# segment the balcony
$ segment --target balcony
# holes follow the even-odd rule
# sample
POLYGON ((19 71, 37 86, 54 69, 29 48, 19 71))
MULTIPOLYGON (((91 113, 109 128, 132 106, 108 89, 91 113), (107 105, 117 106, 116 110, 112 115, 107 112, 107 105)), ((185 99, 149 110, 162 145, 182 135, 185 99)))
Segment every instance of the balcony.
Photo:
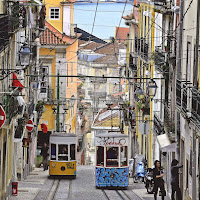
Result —
POLYGON ((170 111, 171 107, 170 104, 165 102, 164 105, 164 124, 166 128, 168 136, 171 142, 174 142, 175 140, 175 124, 174 120, 172 116, 171 109, 170 111))
POLYGON ((10 124, 11 121, 13 117, 15 117, 17 115, 23 114, 23 107, 25 106, 20 106, 16 97, 14 96, 13 96, 8 95, 4 96, 3 102, 3 106, 6 114, 6 123, 9 124, 10 124))
POLYGON ((158 116, 154 113, 154 122, 153 120, 154 125, 154 129, 157 135, 163 134, 165 131, 164 132, 164 127, 161 121, 158 116))
POLYGON ((187 110, 188 100, 188 90, 187 85, 185 82, 182 87, 182 112, 183 110, 184 114, 187 114, 187 110))
POLYGON ((134 57, 130 54, 129 61, 129 68, 133 71, 137 71, 137 65, 134 57), (135 61, 135 62, 134 63, 134 61, 135 61))
POLYGON ((29 104, 28 108, 28 112, 29 116, 33 115, 33 113, 35 106, 34 101, 33 101, 29 104))
POLYGON ((200 91, 196 90, 198 89, 192 88, 192 106, 191 115, 191 119, 199 128, 200 126, 200 91))
POLYGON ((2 51, 7 44, 8 46, 9 40, 9 35, 8 33, 10 29, 9 25, 8 16, 9 15, 4 15, 0 14, 0 21, 1 27, 5 27, 2 29, 1 28, 0 35, 0 51, 2 51))
POLYGON ((26 119, 25 118, 22 118, 18 119, 18 126, 16 128, 15 132, 15 136, 13 137, 18 138, 22 138, 24 131, 26 119))
POLYGON ((153 0, 155 6, 156 5, 161 6, 166 5, 166 0, 153 0))
POLYGON ((177 79, 176 82, 176 106, 181 107, 181 81, 177 79))
POLYGON ((162 73, 166 70, 164 69, 165 63, 165 56, 164 52, 163 52, 158 48, 156 48, 154 54, 154 58, 155 68, 160 72, 162 73))
POLYGON ((99 92, 89 91, 88 94, 89 95, 92 97, 106 97, 107 93, 108 92, 99 92))
POLYGON ((106 83, 107 81, 107 79, 105 78, 101 78, 91 77, 90 80, 90 82, 101 83, 106 83))

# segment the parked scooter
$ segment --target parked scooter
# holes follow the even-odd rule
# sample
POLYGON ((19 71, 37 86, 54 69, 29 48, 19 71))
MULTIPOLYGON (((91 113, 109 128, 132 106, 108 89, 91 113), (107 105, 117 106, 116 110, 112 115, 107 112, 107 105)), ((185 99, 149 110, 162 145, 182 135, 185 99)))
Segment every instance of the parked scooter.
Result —
POLYGON ((154 182, 153 179, 153 169, 149 168, 147 168, 147 171, 144 178, 145 187, 146 187, 148 193, 151 194, 153 193, 154 182))
POLYGON ((136 184, 139 180, 139 182, 144 182, 145 172, 144 167, 144 163, 143 162, 139 162, 136 169, 133 179, 133 180, 136 184))

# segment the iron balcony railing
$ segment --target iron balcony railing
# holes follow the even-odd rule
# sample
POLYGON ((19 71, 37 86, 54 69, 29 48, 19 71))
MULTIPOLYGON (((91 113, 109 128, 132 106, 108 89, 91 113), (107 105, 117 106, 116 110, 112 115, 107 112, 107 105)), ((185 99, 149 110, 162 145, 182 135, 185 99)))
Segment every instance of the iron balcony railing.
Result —
POLYGON ((164 129, 163 123, 161 121, 157 115, 157 114, 154 113, 154 122, 153 120, 154 124, 154 129, 157 135, 163 134, 165 132, 164 129))
POLYGON ((176 105, 179 107, 181 107, 181 81, 177 79, 176 82, 176 105))
POLYGON ((188 98, 188 91, 187 84, 185 83, 183 83, 182 88, 182 112, 183 110, 184 114, 187 114, 188 98))
POLYGON ((22 114, 23 110, 23 106, 20 106, 18 101, 16 97, 14 96, 9 95, 5 95, 3 101, 3 105, 6 115, 6 123, 9 124, 10 124, 11 121, 13 117, 14 117, 19 114, 22 114))
POLYGON ((4 15, 0 14, 0 22, 2 29, 0 31, 0 50, 1 52, 4 48, 9 42, 9 35, 8 33, 10 30, 8 18, 8 15, 4 15))
POLYGON ((15 136, 13 137, 18 138, 22 138, 25 126, 26 119, 24 117, 19 119, 18 120, 18 126, 16 128, 15 132, 15 136))
POLYGON ((169 102, 165 102, 164 105, 164 124, 166 128, 169 139, 173 142, 175 141, 175 123, 172 115, 171 108, 171 104, 169 102))
POLYGON ((192 121, 198 126, 200 126, 200 91, 194 88, 191 89, 192 95, 192 102, 191 117, 192 121))
POLYGON ((163 52, 158 48, 156 48, 154 54, 154 60, 155 66, 158 71, 163 72, 164 70, 165 60, 165 56, 164 52, 163 52))

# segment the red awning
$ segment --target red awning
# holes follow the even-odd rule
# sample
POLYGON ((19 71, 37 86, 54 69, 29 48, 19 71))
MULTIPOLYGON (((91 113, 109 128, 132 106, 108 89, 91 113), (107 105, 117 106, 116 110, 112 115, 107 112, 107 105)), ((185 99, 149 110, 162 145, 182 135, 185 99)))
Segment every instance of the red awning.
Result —
POLYGON ((22 91, 22 90, 24 87, 18 79, 15 73, 13 73, 13 79, 12 86, 14 87, 18 87, 18 90, 21 91, 22 91))
POLYGON ((46 124, 44 122, 43 124, 42 122, 41 127, 43 133, 47 133, 48 129, 46 124))

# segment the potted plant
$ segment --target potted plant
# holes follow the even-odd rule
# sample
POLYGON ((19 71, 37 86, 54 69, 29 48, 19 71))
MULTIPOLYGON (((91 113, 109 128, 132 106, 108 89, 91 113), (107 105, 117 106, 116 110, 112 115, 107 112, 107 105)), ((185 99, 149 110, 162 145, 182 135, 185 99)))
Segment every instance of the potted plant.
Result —
POLYGON ((149 105, 150 103, 150 99, 147 95, 143 94, 139 95, 138 96, 138 101, 136 102, 136 106, 138 110, 143 112, 143 114, 150 114, 150 109, 149 105))

